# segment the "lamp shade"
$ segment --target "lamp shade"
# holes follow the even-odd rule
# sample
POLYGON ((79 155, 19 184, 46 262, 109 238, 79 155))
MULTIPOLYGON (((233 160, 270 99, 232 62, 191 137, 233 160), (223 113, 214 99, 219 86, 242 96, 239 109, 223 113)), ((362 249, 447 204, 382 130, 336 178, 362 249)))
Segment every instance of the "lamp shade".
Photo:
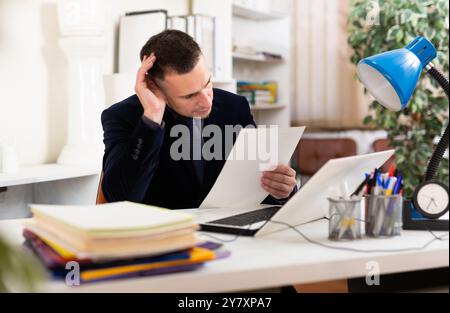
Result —
POLYGON ((357 66, 357 74, 361 81, 367 89, 375 98, 379 102, 388 109, 394 111, 400 111, 405 107, 413 93, 419 78, 420 74, 424 67, 436 57, 436 50, 432 44, 426 39, 419 36, 404 48, 386 52, 366 58, 360 61, 357 66))

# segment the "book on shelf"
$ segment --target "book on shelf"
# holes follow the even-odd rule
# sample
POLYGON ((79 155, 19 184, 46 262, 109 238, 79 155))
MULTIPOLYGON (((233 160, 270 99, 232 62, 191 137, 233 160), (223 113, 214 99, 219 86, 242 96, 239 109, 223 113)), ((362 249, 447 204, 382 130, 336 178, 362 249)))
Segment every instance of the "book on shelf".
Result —
POLYGON ((256 50, 254 47, 248 46, 238 46, 234 45, 233 50, 234 56, 239 57, 252 59, 256 60, 267 61, 281 61, 284 57, 280 54, 272 52, 256 50))
POLYGON ((237 93, 247 98, 248 102, 252 105, 259 104, 276 104, 278 95, 278 86, 276 82, 269 82, 271 81, 263 82, 256 82, 242 81, 238 81, 237 86, 237 93))

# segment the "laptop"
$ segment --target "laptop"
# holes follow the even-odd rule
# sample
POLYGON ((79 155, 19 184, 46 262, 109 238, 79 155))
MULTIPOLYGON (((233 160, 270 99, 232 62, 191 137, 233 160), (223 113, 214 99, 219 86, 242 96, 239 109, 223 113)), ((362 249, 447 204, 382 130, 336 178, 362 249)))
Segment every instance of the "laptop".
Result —
POLYGON ((253 236, 257 237, 285 229, 287 226, 281 223, 285 223, 296 226, 326 217, 328 209, 328 202, 327 197, 345 181, 348 185, 350 191, 355 191, 365 178, 364 174, 370 172, 375 168, 379 168, 394 154, 395 149, 381 152, 329 160, 326 164, 321 167, 317 173, 310 178, 304 186, 282 206, 266 206, 246 209, 218 208, 208 209, 208 212, 200 212, 206 209, 200 209, 199 220, 202 231, 232 234, 243 236, 253 236))

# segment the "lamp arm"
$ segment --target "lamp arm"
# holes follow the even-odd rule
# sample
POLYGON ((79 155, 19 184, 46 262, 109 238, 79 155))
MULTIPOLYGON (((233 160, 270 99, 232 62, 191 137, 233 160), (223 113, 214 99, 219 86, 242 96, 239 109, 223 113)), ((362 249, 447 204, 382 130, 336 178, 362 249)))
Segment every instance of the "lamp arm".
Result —
MULTIPOLYGON (((426 173, 425 178, 426 181, 434 179, 436 175, 441 161, 445 152, 448 147, 449 143, 449 136, 448 123, 447 126, 442 137, 440 139, 438 143, 428 164, 426 173)), ((449 99, 449 82, 447 78, 438 70, 430 63, 426 67, 427 73, 431 75, 439 84, 443 89, 449 99)))

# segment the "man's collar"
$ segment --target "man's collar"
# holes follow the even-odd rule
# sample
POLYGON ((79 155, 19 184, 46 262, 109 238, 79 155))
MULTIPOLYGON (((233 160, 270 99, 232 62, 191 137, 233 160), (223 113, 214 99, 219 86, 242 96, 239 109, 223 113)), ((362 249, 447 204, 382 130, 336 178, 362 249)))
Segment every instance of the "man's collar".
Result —
MULTIPOLYGON (((170 107, 166 104, 165 116, 166 114, 170 116, 173 121, 177 123, 182 123, 186 125, 191 125, 192 123, 193 118, 191 117, 187 117, 183 116, 170 107)), ((217 107, 217 105, 216 107, 213 99, 213 102, 210 115, 205 119, 203 119, 203 123, 208 123, 208 122, 212 117, 216 115, 217 107)))
POLYGON ((185 117, 179 114, 173 109, 166 104, 166 112, 176 121, 182 122, 185 123, 189 123, 192 119, 193 118, 185 117))

